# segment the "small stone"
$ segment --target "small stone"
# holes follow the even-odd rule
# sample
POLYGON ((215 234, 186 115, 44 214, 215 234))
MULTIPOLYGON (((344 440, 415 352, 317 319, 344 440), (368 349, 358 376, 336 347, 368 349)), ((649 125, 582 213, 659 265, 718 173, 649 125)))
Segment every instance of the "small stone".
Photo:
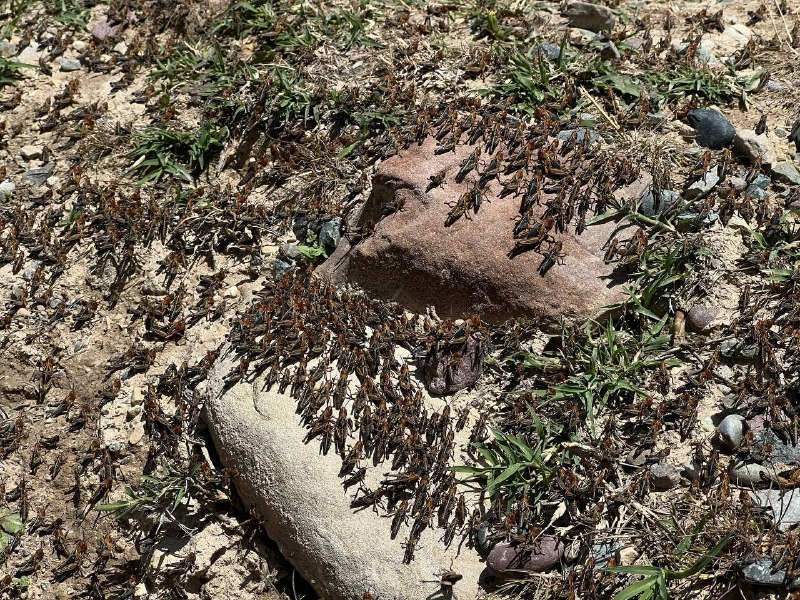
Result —
POLYGON ((128 443, 134 446, 140 443, 144 436, 145 432, 143 423, 139 422, 134 426, 128 438, 128 443))
POLYGON ((753 487, 767 481, 766 477, 767 471, 763 465, 756 463, 752 463, 732 462, 729 468, 729 474, 732 481, 739 485, 753 487))
POLYGON ((113 37, 118 32, 118 26, 111 27, 107 22, 100 22, 93 25, 91 32, 94 39, 98 41, 102 41, 109 37, 113 37))
POLYGON ((601 53, 601 58, 608 60, 618 60, 621 58, 621 54, 616 46, 613 41, 608 41, 606 45, 602 48, 601 53))
POLYGON ((299 259, 300 255, 297 244, 284 243, 279 246, 279 252, 283 257, 294 260, 299 259))
POLYGON ((627 546, 619 551, 619 566, 629 566, 634 564, 638 559, 640 555, 639 551, 635 547, 631 546, 627 546))
POLYGON ((769 507, 772 511, 773 519, 779 530, 784 531, 800 523, 800 489, 795 488, 787 490, 771 489, 757 490, 750 493, 758 505, 762 507, 769 507))
POLYGON ((16 58, 17 61, 22 63, 34 65, 38 65, 41 54, 39 51, 39 44, 32 40, 19 54, 16 58))
POLYGON ((122 41, 118 43, 112 48, 113 52, 123 55, 126 55, 128 51, 128 47, 126 43, 122 41))
POLYGON ((577 143, 583 143, 585 138, 588 136, 589 143, 594 143, 600 139, 600 136, 595 132, 586 128, 578 128, 576 129, 567 129, 560 131, 557 135, 557 139, 561 141, 569 141, 572 137, 573 134, 577 132, 576 137, 577 143))
POLYGON ((787 139, 790 133, 787 129, 781 127, 777 127, 773 130, 775 135, 775 136, 780 139, 787 139))
POLYGON ((11 197, 16 187, 14 183, 8 180, 5 180, 0 183, 0 202, 4 201, 7 198, 11 197))
POLYGON ((720 352, 723 357, 733 360, 751 361, 755 356, 757 351, 755 344, 747 344, 740 340, 730 339, 728 340, 724 340, 720 345, 720 352))
POLYGON ((705 173, 704 176, 694 181, 686 190, 684 194, 687 200, 694 200, 707 196, 716 186, 720 180, 718 173, 718 168, 714 168, 705 173))
POLYGON ((764 429, 754 436, 755 447, 760 453, 765 445, 771 446, 771 450, 769 453, 769 461, 784 464, 793 464, 800 463, 800 446, 796 446, 785 442, 772 431, 768 429, 764 429))
POLYGON ((240 297, 240 292, 236 286, 231 286, 226 288, 223 293, 223 297, 229 299, 234 299, 240 297))
POLYGON ((154 280, 147 280, 142 283, 141 290, 142 295, 149 296, 155 296, 159 297, 167 295, 168 291, 163 285, 154 280))
POLYGON ((634 448, 626 455, 625 462, 627 465, 636 466, 640 466, 644 465, 652 454, 652 450, 648 449, 640 451, 636 448, 634 448))
POLYGON ((693 109, 687 113, 687 120, 689 124, 695 131, 695 138, 698 144, 701 146, 713 149, 720 149, 730 144, 734 137, 735 133, 735 129, 731 122, 723 115, 718 111, 711 109, 693 109))
POLYGON ((686 313, 687 323, 692 330, 699 333, 707 331, 710 327, 717 316, 718 312, 717 310, 703 305, 695 305, 686 313))
POLYGON ((638 212, 643 215, 649 217, 654 217, 664 212, 664 210, 672 205, 678 197, 678 193, 672 190, 661 190, 658 203, 655 202, 655 195, 653 194, 652 187, 648 185, 640 197, 639 202, 638 212))
POLYGON ((666 491, 679 485, 681 481, 681 477, 679 471, 674 465, 663 463, 654 464, 650 469, 650 477, 656 491, 666 491))
POLYGON ((723 34, 724 35, 742 44, 747 44, 752 36, 752 32, 744 24, 735 24, 724 29, 723 34))
POLYGON ((72 48, 78 52, 82 52, 86 50, 87 49, 87 45, 84 41, 80 40, 76 40, 72 42, 72 48))
POLYGON ((800 172, 791 162, 779 162, 772 169, 772 178, 777 182, 789 185, 800 185, 800 172))
POLYGON ((16 318, 25 318, 31 315, 30 311, 26 308, 22 307, 17 310, 15 314, 16 318))
POLYGON ((330 251, 333 251, 339 244, 341 240, 341 218, 338 217, 324 223, 320 229, 319 236, 319 244, 330 251))
POLYGON ((744 178, 736 176, 731 176, 728 181, 733 188, 738 191, 744 191, 748 186, 747 182, 744 178))
POLYGON ((736 133, 733 140, 733 145, 734 149, 738 154, 752 163, 761 158, 762 164, 769 166, 777 162, 777 156, 773 145, 766 134, 757 135, 753 130, 744 130, 736 133))
POLYGON ((567 3, 562 9, 562 15, 567 18, 570 26, 595 32, 612 30, 616 23, 616 18, 611 10, 607 7, 592 3, 572 1, 567 3))
POLYGON ((612 541, 605 541, 594 544, 590 550, 590 555, 595 561, 595 567, 599 569, 605 567, 611 559, 614 559, 617 564, 619 563, 619 555, 620 547, 619 543, 612 541))
POLYGON ((475 546, 482 555, 488 555, 497 543, 489 534, 489 523, 483 523, 474 534, 474 538, 475 546))
POLYGON ((0 58, 9 59, 17 53, 17 44, 12 42, 0 42, 0 58))
POLYGON ((747 426, 746 420, 740 415, 733 414, 725 417, 718 425, 717 430, 718 435, 721 442, 730 449, 735 449, 742 443, 747 426))
POLYGON ((81 64, 79 60, 75 59, 67 58, 63 57, 59 57, 58 61, 63 72, 70 72, 79 71, 81 68, 81 64))
POLYGON ((505 543, 497 545, 489 554, 487 561, 487 567, 493 572, 498 575, 512 574, 519 575, 519 571, 540 572, 547 571, 558 563, 564 551, 564 545, 559 539, 553 536, 545 536, 540 538, 531 552, 520 552, 515 548, 505 543))
POLYGON ((275 259, 274 267, 274 271, 275 279, 281 279, 288 273, 295 269, 297 265, 293 260, 289 260, 279 257, 275 259))
POLYGON ((136 406, 133 406, 126 411, 126 420, 131 421, 137 417, 138 415, 142 413, 142 408, 141 404, 136 406))
POLYGON ((40 146, 30 145, 25 145, 20 150, 20 154, 24 160, 30 160, 37 159, 41 157, 44 149, 40 146))
POLYGON ((40 186, 44 184, 55 168, 55 163, 52 162, 42 167, 32 169, 26 172, 24 176, 25 179, 35 186, 40 186))
POLYGON ((800 577, 788 580, 788 574, 786 568, 776 568, 773 559, 769 557, 763 557, 754 562, 747 565, 742 568, 742 574, 746 582, 754 584, 766 586, 776 586, 785 587, 789 589, 800 587, 800 577))
POLYGON ((549 43, 544 43, 538 45, 534 47, 533 51, 542 54, 546 58, 551 61, 557 60, 560 53, 560 48, 558 45, 549 43))
POLYGON ((134 600, 146 600, 149 594, 148 593, 146 585, 144 583, 140 583, 135 586, 134 590, 133 595, 134 600))
POLYGON ((701 471, 703 467, 702 463, 693 460, 684 464, 681 471, 681 475, 692 481, 696 481, 699 480, 701 471))
POLYGON ((767 175, 759 174, 747 187, 745 192, 747 196, 758 201, 764 201, 769 195, 768 191, 771 184, 771 180, 767 175))

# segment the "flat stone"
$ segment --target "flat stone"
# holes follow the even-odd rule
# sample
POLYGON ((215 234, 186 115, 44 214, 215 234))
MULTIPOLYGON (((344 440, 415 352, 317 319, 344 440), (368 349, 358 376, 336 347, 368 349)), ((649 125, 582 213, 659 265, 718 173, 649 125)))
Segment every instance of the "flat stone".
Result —
POLYGON ((12 42, 0 42, 0 58, 9 59, 17 53, 17 44, 12 42))
POLYGON ((28 160, 39 159, 42 155, 43 149, 41 146, 29 145, 25 145, 20 150, 20 154, 24 160, 28 160))
POLYGON ((556 61, 560 53, 560 46, 555 44, 547 43, 543 43, 534 47, 533 51, 541 53, 544 57, 551 61, 556 61))
POLYGON ((749 28, 742 24, 735 24, 724 29, 723 34, 724 35, 742 44, 746 44, 752 36, 752 33, 749 28))
POLYGON ((16 58, 17 61, 26 64, 37 65, 42 54, 39 50, 39 44, 32 40, 19 54, 16 58))
POLYGON ((576 141, 581 144, 588 135, 589 143, 594 143, 602 138, 593 130, 586 128, 578 128, 576 129, 566 129, 559 131, 556 138, 562 141, 567 141, 571 139, 573 134, 576 134, 576 141))
MULTIPOLYGON (((349 227, 358 228, 368 221, 376 222, 374 233, 354 247, 345 239, 318 272, 338 283, 355 282, 374 296, 393 299, 414 312, 424 313, 428 306, 435 306, 438 316, 457 318, 478 314, 486 321, 496 322, 519 316, 540 316, 546 323, 554 324, 562 317, 584 316, 623 299, 621 287, 606 280, 614 268, 603 261, 604 247, 615 227, 614 223, 588 228, 579 238, 570 233, 555 236, 563 243, 563 259, 542 277, 538 271, 543 259, 541 255, 532 251, 509 258, 508 254, 515 244, 511 225, 518 214, 519 200, 499 197, 501 186, 496 180, 486 184, 486 198, 476 215, 460 219, 448 228, 444 225, 452 206, 474 183, 469 177, 459 184, 453 179, 473 149, 460 145, 455 152, 435 155, 436 140, 428 139, 421 145, 416 145, 382 163, 374 175, 372 193, 349 227), (431 175, 444 173, 445 183, 428 191, 431 175), (403 206, 384 218, 385 206, 403 206)), ((634 198, 649 181, 644 181, 637 193, 624 191, 634 198)))
POLYGON ((562 15, 566 17, 570 26, 595 32, 612 30, 616 23, 616 18, 611 9, 601 5, 584 2, 580 2, 573 1, 567 3, 562 9, 562 15))
POLYGON ((55 167, 55 163, 52 162, 42 167, 32 169, 27 171, 24 176, 25 179, 35 186, 40 186, 44 184, 50 176, 55 167))
POLYGON ((553 536, 544 536, 537 542, 533 551, 522 551, 505 543, 499 544, 493 548, 488 557, 486 563, 489 570, 498 575, 520 576, 520 572, 545 572, 557 564, 564 552, 564 545, 559 539, 553 536))
POLYGON ((605 567, 611 559, 615 559, 617 564, 619 564, 619 556, 621 545, 615 541, 605 541, 596 543, 591 547, 590 552, 591 557, 595 560, 595 568, 599 569, 605 567))
POLYGON ((757 350, 755 344, 747 343, 742 340, 732 339, 722 341, 720 345, 720 352, 722 356, 728 359, 746 362, 752 361, 755 357, 757 350))
POLYGON ((58 60, 62 72, 70 72, 79 71, 81 68, 81 64, 79 60, 75 59, 67 58, 63 57, 59 57, 58 60))
POLYGON ((126 43, 122 41, 116 44, 113 48, 113 52, 123 55, 126 55, 128 51, 128 47, 126 43))
POLYGON ((769 444, 772 448, 769 454, 769 460, 771 463, 792 464, 800 463, 800 446, 795 446, 790 443, 786 443, 772 431, 768 429, 763 429, 754 436, 755 447, 759 451, 765 444, 769 444))
POLYGON ((680 472, 674 465, 662 463, 654 464, 650 469, 650 477, 656 491, 666 491, 675 487, 680 484, 681 480, 680 472))
POLYGON ((753 162, 760 158, 763 164, 767 166, 771 165, 777 162, 777 156, 773 145, 766 134, 757 135, 753 130, 743 130, 736 133, 733 140, 733 145, 734 149, 737 153, 748 161, 753 162))
POLYGON ((749 463, 731 462, 729 469, 729 474, 732 481, 737 484, 743 486, 756 486, 762 484, 767 481, 766 476, 768 472, 766 468, 762 465, 757 463, 749 463))
POLYGON ((75 51, 80 52, 84 52, 87 48, 87 43, 81 40, 76 40, 72 42, 72 47, 75 51))
POLYGON ((693 109, 687 113, 687 120, 689 124, 695 131, 695 140, 701 146, 713 149, 720 149, 730 144, 734 137, 735 133, 735 129, 731 122, 723 115, 718 111, 711 109, 693 109))
POLYGON ((781 162, 774 165, 772 169, 772 179, 778 182, 789 185, 800 185, 800 172, 795 165, 789 162, 781 162))
POLYGON ((710 193, 716 186, 720 180, 718 173, 718 168, 713 168, 704 174, 703 176, 691 183, 684 193, 687 200, 693 200, 704 197, 710 193))
POLYGON ((292 271, 297 267, 297 263, 293 260, 280 257, 275 259, 274 268, 274 275, 276 280, 283 278, 286 274, 292 271))
POLYGON ((763 557, 754 562, 747 565, 742 568, 742 575, 748 583, 767 586, 778 586, 792 589, 800 587, 800 576, 789 580, 786 568, 776 568, 774 560, 770 557, 763 557))
POLYGON ((113 26, 113 27, 106 22, 99 22, 92 26, 91 33, 94 39, 98 41, 102 41, 109 37, 113 37, 119 31, 119 26, 113 26))
POLYGON ((782 531, 786 531, 791 527, 800 523, 800 489, 795 488, 784 491, 773 489, 758 490, 751 492, 755 502, 760 506, 771 509, 773 518, 777 527, 782 531))

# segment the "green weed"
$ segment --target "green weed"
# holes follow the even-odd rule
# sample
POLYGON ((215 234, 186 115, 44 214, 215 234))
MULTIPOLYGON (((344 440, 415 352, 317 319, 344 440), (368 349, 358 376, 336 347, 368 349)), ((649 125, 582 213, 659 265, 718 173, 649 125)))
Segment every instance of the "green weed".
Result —
POLYGON ((172 176, 191 184, 194 177, 205 169, 209 155, 221 148, 228 135, 227 128, 204 122, 197 132, 182 132, 156 126, 146 130, 137 136, 135 150, 129 154, 129 158, 136 159, 129 171, 138 171, 142 173, 140 184, 150 181, 158 181, 165 175, 172 176))
POLYGON ((0 87, 13 83, 22 77, 22 69, 39 68, 35 65, 33 65, 9 60, 4 58, 0 58, 0 87))
POLYGON ((11 537, 20 533, 23 528, 23 524, 21 516, 17 513, 12 513, 8 508, 0 509, 0 552, 4 551, 11 541, 11 537))

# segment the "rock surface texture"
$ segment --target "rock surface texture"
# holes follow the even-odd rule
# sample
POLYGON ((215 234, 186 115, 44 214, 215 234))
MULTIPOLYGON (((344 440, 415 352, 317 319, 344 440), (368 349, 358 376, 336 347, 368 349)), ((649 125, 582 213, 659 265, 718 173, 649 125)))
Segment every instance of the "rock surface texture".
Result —
MULTIPOLYGON (((401 600, 418 600, 439 591, 437 575, 450 568, 464 576, 455 587, 454 599, 470 600, 479 596, 478 578, 485 567, 477 553, 463 548, 459 555, 456 542, 447 551, 440 542, 441 530, 427 530, 417 544, 413 562, 403 565, 403 538, 408 535, 406 526, 396 540, 390 540, 390 520, 367 508, 355 512, 350 506, 351 493, 344 492, 338 473, 342 461, 334 453, 320 455, 318 444, 303 443, 307 432, 299 423, 295 400, 284 393, 262 391, 262 380, 237 384, 224 393, 224 375, 237 364, 228 358, 218 362, 209 380, 208 420, 215 444, 225 465, 235 468, 237 489, 245 502, 263 516, 266 532, 279 546, 282 553, 325 600, 352 600, 370 592, 374 597, 401 600)), ((373 488, 386 469, 379 465, 367 475, 366 484, 373 488)))
POLYGON ((432 304, 440 317, 460 317, 479 313, 485 320, 498 321, 521 316, 539 316, 554 322, 560 318, 588 314, 623 298, 621 286, 613 286, 610 278, 613 268, 603 262, 604 247, 615 224, 588 228, 580 237, 568 234, 554 236, 563 242, 562 257, 543 277, 538 272, 543 256, 531 250, 509 259, 508 253, 514 246, 513 229, 520 202, 512 197, 500 198, 500 184, 494 180, 487 185, 487 195, 478 212, 461 218, 448 228, 444 224, 453 205, 474 184, 470 175, 458 184, 454 178, 472 149, 464 145, 446 154, 434 155, 435 140, 430 139, 420 146, 415 145, 380 165, 374 177, 372 192, 355 224, 359 227, 370 220, 377 223, 373 234, 354 247, 343 242, 321 270, 336 282, 349 281, 357 283, 371 294, 398 302, 419 313, 432 304), (443 185, 428 190, 431 176, 444 176, 443 185), (388 206, 400 208, 387 216, 383 216, 388 206))
POLYGON ((601 5, 584 2, 569 2, 562 8, 562 13, 568 20, 570 26, 588 30, 594 32, 607 31, 613 28, 616 23, 616 18, 611 10, 607 7, 601 5))
POLYGON ((733 141, 736 132, 734 127, 730 121, 721 113, 712 109, 695 109, 687 112, 687 120, 691 127, 695 130, 696 140, 699 145, 705 147, 713 149, 719 149, 725 147, 733 141))

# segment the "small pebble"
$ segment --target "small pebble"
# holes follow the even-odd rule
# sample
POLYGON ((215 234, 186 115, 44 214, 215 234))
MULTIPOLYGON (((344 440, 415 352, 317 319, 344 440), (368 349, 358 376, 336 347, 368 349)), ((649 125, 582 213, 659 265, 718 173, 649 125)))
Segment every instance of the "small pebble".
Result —
POLYGON ((674 465, 663 463, 659 463, 650 467, 650 477, 656 491, 666 491, 679 485, 681 481, 681 477, 679 471, 674 465))
POLYGON ((118 43, 112 48, 113 52, 123 55, 126 55, 128 51, 128 47, 126 43, 122 41, 118 43))
POLYGON ((730 478, 736 484, 749 487, 758 485, 768 481, 766 478, 767 470, 761 465, 757 463, 751 463, 731 462, 729 469, 730 478))
POLYGON ((687 112, 687 120, 690 125, 695 131, 696 141, 701 146, 713 149, 720 149, 730 144, 734 137, 735 133, 735 129, 731 122, 723 115, 718 111, 711 109, 695 109, 687 112))
POLYGON ((87 45, 84 41, 80 40, 76 40, 72 42, 72 48, 78 52, 82 52, 86 50, 87 46, 87 45))
POLYGON ((43 152, 43 147, 39 146, 31 145, 25 145, 20 150, 20 154, 24 160, 30 160, 37 159, 41 157, 43 152))
POLYGON ((126 420, 131 421, 137 417, 142 411, 142 405, 137 405, 133 406, 126 411, 126 420))
POLYGON ((707 331, 710 327, 719 312, 717 310, 703 305, 695 305, 686 313, 687 321, 690 328, 694 331, 700 333, 707 331))
POLYGON ((91 30, 92 35, 96 41, 102 41, 108 37, 116 35, 118 28, 117 26, 113 27, 106 22, 101 22, 94 25, 91 30))
POLYGON ((760 158, 763 164, 768 166, 777 162, 777 156, 773 145, 768 136, 764 134, 757 135, 753 130, 744 130, 736 133, 733 140, 733 146, 735 151, 741 156, 751 163, 760 158))
POLYGON ((563 6, 561 11, 563 16, 567 18, 570 26, 595 32, 612 30, 616 23, 616 18, 612 11, 607 7, 592 3, 572 1, 567 3, 563 6))
POLYGON ((772 178, 777 182, 789 185, 800 185, 800 171, 798 171, 797 167, 791 163, 787 162, 781 162, 774 165, 772 172, 772 178))
POLYGON ((324 223, 320 229, 319 236, 319 244, 330 251, 334 251, 341 241, 341 218, 338 217, 324 223))
POLYGON ((70 72, 79 71, 81 68, 81 64, 79 60, 75 59, 67 58, 63 57, 59 57, 58 61, 63 72, 70 72))
POLYGON ((558 563, 564 551, 564 544, 554 536, 544 536, 537 541, 533 552, 518 552, 517 549, 505 543, 496 545, 489 554, 487 561, 487 567, 496 574, 502 575, 509 571, 517 575, 519 571, 542 572, 548 570, 558 563))
POLYGON ((721 442, 730 449, 735 449, 742 443, 747 426, 746 420, 740 415, 733 414, 725 417, 718 425, 717 430, 721 442))

